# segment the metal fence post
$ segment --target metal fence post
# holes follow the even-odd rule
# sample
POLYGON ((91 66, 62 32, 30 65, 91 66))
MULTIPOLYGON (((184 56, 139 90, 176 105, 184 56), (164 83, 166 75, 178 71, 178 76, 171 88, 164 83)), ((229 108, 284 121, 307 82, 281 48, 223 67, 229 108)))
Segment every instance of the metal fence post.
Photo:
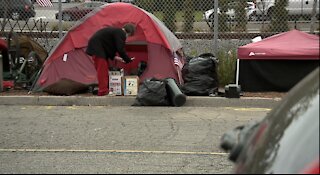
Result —
POLYGON ((59 19, 58 26, 59 30, 58 28, 59 32, 59 39, 62 39, 62 4, 61 0, 59 0, 58 3, 58 7, 59 13, 58 15, 59 19))
POLYGON ((218 3, 219 5, 218 1, 220 0, 214 0, 214 39, 213 37, 214 41, 214 54, 217 55, 218 47, 218 3))
POLYGON ((1 50, 0 53, 0 92, 4 91, 3 90, 3 57, 1 53, 1 50))
POLYGON ((314 0, 314 2, 312 10, 312 14, 311 17, 312 15, 311 20, 310 29, 310 33, 314 34, 315 26, 316 28, 315 24, 317 13, 316 14, 317 5, 317 1, 319 0, 314 0))

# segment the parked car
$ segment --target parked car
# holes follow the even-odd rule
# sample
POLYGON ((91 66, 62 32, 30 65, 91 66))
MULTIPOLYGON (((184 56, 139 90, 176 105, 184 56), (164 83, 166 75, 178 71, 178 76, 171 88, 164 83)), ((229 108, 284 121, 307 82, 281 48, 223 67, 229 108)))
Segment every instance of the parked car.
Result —
MULTIPOLYGON (((89 1, 80 4, 73 7, 67 8, 62 10, 62 20, 67 21, 76 21, 82 18, 86 15, 92 11, 96 8, 106 4, 107 3, 101 2, 93 2, 89 1)), ((59 12, 55 14, 56 19, 59 19, 59 12)))
POLYGON ((118 2, 123 2, 128 3, 135 4, 135 0, 93 0, 95 1, 99 1, 111 3, 118 2))
POLYGON ((235 166, 234 173, 247 174, 278 174, 319 173, 320 166, 319 163, 319 66, 295 86, 294 86, 282 100, 263 120, 253 124, 237 128, 238 134, 223 134, 221 148, 231 148, 229 159, 235 162, 235 166))
MULTIPOLYGON (((288 10, 288 15, 292 17, 311 16, 313 7, 315 1, 313 0, 288 0, 288 4, 286 8, 287 12, 288 10)), ((273 13, 277 13, 275 10, 275 0, 256 0, 256 14, 258 19, 262 19, 263 16, 265 16, 265 19, 270 19, 273 13)), ((316 8, 316 14, 319 20, 319 1, 317 1, 316 8)))
MULTIPOLYGON (((70 0, 61 0, 61 3, 70 3, 70 0)), ((51 0, 52 3, 58 3, 60 1, 58 0, 51 0)))
POLYGON ((10 18, 16 20, 26 20, 32 17, 35 17, 36 13, 32 2, 30 1, 32 0, 0 0, 0 18, 4 18, 5 17, 10 18))
MULTIPOLYGON (((248 20, 255 20, 255 3, 253 2, 247 2, 247 5, 245 9, 246 11, 246 15, 248 20)), ((235 10, 238 5, 239 2, 231 2, 233 3, 228 3, 228 9, 226 13, 231 21, 235 19, 235 10)), ((214 16, 214 9, 211 9, 207 11, 203 14, 203 19, 209 21, 213 20, 214 16)), ((221 14, 219 7, 218 9, 218 14, 221 14)))

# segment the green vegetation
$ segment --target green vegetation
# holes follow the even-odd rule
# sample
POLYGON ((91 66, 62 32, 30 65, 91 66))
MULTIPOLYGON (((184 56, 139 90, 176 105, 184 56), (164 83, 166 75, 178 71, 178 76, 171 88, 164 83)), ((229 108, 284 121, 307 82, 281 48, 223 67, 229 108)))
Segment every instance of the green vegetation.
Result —
POLYGON ((235 11, 235 21, 237 22, 236 27, 236 31, 243 32, 244 32, 248 29, 247 28, 246 26, 248 21, 247 20, 246 11, 245 9, 247 5, 247 2, 242 0, 241 0, 236 3, 234 4, 236 4, 235 11))
POLYGON ((166 26, 167 26, 170 31, 176 31, 175 18, 176 8, 173 4, 172 6, 171 0, 163 0, 164 2, 162 12, 163 10, 163 21, 166 26))
MULTIPOLYGON (((235 47, 234 49, 228 50, 220 49, 216 55, 216 57, 219 61, 217 65, 217 71, 219 82, 219 86, 221 87, 225 87, 225 85, 231 84, 235 84, 236 68, 237 54, 237 50, 235 47)), ((192 57, 196 57, 200 54, 195 50, 191 50, 189 54, 188 55, 192 57)), ((203 53, 210 53, 205 51, 204 51, 203 53)))
MULTIPOLYGON (((217 29, 221 32, 229 32, 231 29, 229 24, 228 26, 228 15, 226 13, 228 10, 228 2, 230 2, 226 0, 223 0, 219 1, 220 5, 219 4, 220 8, 221 14, 219 14, 219 18, 218 22, 219 24, 218 28, 220 29, 217 29)), ((213 25, 212 26, 213 28, 213 25)))
POLYGON ((185 15, 184 22, 183 31, 186 32, 192 32, 193 30, 194 17, 194 13, 195 1, 193 0, 186 0, 184 4, 185 9, 184 12, 184 17, 185 15))
POLYGON ((217 55, 216 56, 219 60, 217 71, 218 71, 219 85, 220 87, 224 87, 226 85, 235 83, 235 78, 236 64, 237 56, 236 49, 232 49, 234 50, 219 50, 217 55))

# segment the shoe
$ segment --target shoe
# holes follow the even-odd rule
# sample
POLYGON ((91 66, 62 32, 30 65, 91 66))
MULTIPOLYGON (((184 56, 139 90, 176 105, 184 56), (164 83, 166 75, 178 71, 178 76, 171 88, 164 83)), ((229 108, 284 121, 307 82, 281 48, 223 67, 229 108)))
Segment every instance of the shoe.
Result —
POLYGON ((98 93, 98 87, 92 87, 92 91, 91 89, 93 95, 97 95, 98 93))
POLYGON ((116 94, 112 92, 109 92, 108 96, 116 96, 116 94))
POLYGON ((108 95, 108 92, 98 92, 97 96, 104 96, 108 95))

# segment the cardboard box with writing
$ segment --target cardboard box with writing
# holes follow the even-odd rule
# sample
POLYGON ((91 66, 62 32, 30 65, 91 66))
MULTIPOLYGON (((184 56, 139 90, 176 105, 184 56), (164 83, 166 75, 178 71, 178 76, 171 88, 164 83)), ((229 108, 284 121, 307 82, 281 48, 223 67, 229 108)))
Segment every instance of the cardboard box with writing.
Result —
POLYGON ((139 78, 138 76, 124 76, 124 84, 123 82, 124 88, 124 95, 136 95, 138 94, 139 78))
POLYGON ((121 71, 109 71, 109 94, 118 95, 120 96, 123 95, 122 81, 124 74, 123 75, 123 70, 119 70, 121 71))

